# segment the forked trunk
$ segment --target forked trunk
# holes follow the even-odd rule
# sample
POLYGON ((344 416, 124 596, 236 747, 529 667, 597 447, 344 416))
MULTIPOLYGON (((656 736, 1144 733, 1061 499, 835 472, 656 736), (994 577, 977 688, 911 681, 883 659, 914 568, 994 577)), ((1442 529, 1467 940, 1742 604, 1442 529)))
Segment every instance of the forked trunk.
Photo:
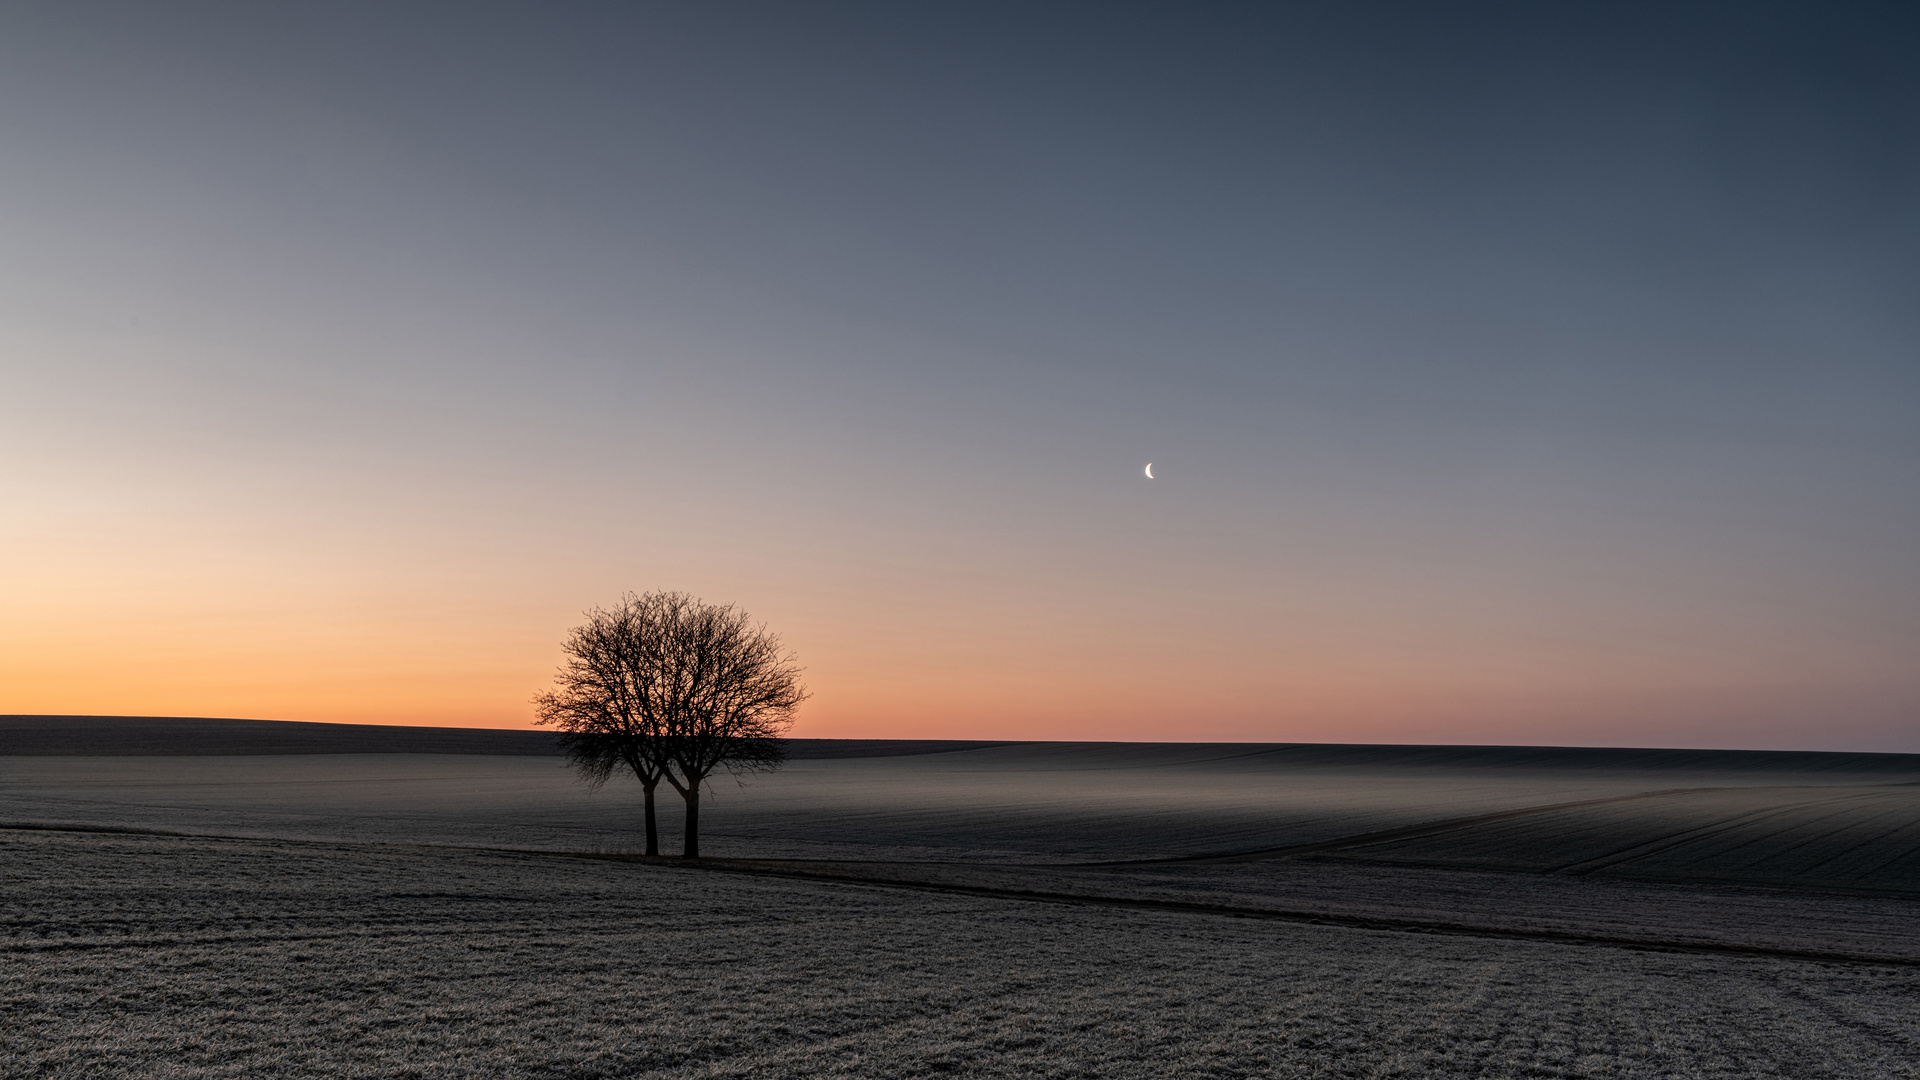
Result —
POLYGON ((657 776, 652 782, 643 782, 643 792, 646 844, 646 856, 659 856, 659 841, 655 803, 655 790, 659 782, 657 776))
POLYGON ((685 828, 683 846, 683 858, 692 859, 699 859, 698 840, 697 836, 700 786, 697 780, 686 788, 684 795, 686 805, 685 816, 685 828))

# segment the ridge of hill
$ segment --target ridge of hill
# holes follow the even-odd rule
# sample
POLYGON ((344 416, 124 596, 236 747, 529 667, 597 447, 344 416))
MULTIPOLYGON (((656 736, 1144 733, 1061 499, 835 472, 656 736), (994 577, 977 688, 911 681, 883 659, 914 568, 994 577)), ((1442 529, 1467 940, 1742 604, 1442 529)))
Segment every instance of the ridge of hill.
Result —
MULTIPOLYGON (((1360 768, 1432 768, 1788 772, 1920 779, 1920 754, 1847 752, 1589 747, 1280 743, 1156 743, 806 738, 785 740, 793 760, 907 756, 993 750, 980 765, 1011 755, 1025 765, 1083 768, 1137 767, 1189 759, 1278 765, 1360 768)), ((228 718, 0 714, 0 756, 212 756, 340 754, 437 754, 503 756, 557 755, 556 734, 535 730, 374 725, 228 718)))
MULTIPOLYGON (((0 715, 0 756, 217 756, 338 754, 441 754, 503 756, 545 756, 559 753, 554 732, 531 730, 373 725, 227 718, 60 715, 0 715)), ((802 759, 898 756, 992 747, 1006 744, 991 741, 787 739, 789 758, 802 759)))

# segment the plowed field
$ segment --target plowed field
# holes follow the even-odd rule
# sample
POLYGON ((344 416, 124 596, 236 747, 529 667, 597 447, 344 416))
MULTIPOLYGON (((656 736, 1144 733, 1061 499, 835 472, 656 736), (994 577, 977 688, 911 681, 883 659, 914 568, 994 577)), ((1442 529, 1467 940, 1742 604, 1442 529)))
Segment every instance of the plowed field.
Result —
POLYGON ((1336 856, 1383 863, 1679 882, 1709 882, 1851 890, 1920 896, 1920 786, 1898 785, 1853 788, 1765 787, 1692 791, 1533 814, 1406 839, 1345 849, 1336 856))
POLYGON ((0 830, 0 1075, 49 1078, 382 1077, 1163 1077, 1646 1078, 1836 1080, 1920 1077, 1920 969, 1697 955, 1464 936, 1433 936, 745 876, 534 854, 0 830))

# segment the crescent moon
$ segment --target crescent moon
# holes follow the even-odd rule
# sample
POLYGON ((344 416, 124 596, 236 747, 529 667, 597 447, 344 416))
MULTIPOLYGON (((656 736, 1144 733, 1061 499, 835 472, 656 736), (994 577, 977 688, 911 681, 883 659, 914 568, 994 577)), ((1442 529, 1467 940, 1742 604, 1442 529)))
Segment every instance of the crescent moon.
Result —
POLYGON ((1148 463, 1145 468, 1145 477, 1152 480, 1154 477, 1152 471, 1152 463, 1148 463))

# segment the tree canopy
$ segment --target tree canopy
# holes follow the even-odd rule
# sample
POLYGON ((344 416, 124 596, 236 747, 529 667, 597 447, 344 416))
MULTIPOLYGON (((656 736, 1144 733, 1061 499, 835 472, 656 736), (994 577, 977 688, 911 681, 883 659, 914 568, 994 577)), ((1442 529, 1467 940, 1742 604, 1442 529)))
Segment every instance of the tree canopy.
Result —
POLYGON ((683 856, 698 857, 698 817, 701 789, 717 770, 736 774, 777 769, 786 757, 781 738, 806 695, 795 656, 783 648, 779 637, 732 605, 710 605, 679 591, 624 595, 612 608, 593 608, 562 644, 567 659, 556 674, 555 687, 535 697, 536 723, 560 731, 562 749, 584 780, 596 787, 618 772, 631 771, 643 787, 648 855, 660 854, 653 796, 662 780, 680 794, 686 805, 683 856))

